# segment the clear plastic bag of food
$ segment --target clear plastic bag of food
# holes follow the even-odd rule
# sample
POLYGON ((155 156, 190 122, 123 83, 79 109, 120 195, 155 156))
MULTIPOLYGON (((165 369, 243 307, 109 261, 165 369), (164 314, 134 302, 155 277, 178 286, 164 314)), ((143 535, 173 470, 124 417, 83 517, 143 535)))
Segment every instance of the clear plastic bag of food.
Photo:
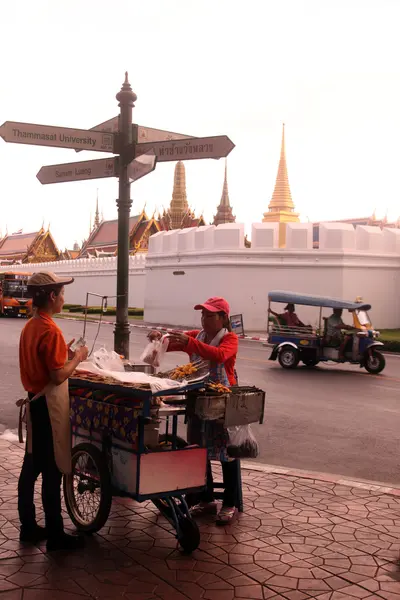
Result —
POLYGON ((228 428, 229 439, 229 443, 227 447, 227 453, 229 457, 238 459, 247 458, 257 458, 259 451, 258 443, 253 433, 250 425, 235 426, 237 427, 228 428))
POLYGON ((105 347, 103 347, 93 353, 93 361, 96 366, 103 370, 109 371, 124 372, 124 364, 121 356, 114 351, 107 351, 105 347))
POLYGON ((140 358, 141 361, 154 367, 155 369, 160 367, 165 354, 167 352, 169 341, 169 337, 166 335, 160 339, 151 341, 146 347, 140 358))

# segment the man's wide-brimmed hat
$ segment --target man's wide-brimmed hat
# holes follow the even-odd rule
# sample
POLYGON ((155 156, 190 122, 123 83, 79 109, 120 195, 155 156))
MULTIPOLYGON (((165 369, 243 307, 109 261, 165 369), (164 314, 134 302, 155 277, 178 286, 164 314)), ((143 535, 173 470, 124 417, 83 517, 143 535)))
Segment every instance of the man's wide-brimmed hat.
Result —
POLYGON ((54 273, 48 272, 39 272, 34 274, 29 278, 27 283, 28 287, 40 288, 47 289, 51 287, 68 285, 74 282, 74 277, 57 277, 54 273))

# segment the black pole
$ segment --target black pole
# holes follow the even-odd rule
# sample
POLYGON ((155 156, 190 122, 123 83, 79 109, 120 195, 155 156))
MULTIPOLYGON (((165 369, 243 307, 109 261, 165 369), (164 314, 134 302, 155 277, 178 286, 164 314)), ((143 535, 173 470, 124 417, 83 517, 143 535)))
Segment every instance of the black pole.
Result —
POLYGON ((116 324, 114 332, 114 348, 116 352, 129 359, 129 343, 130 331, 128 317, 129 269, 129 226, 130 208, 132 203, 130 195, 130 183, 127 168, 130 161, 127 156, 129 146, 132 142, 132 109, 137 98, 128 81, 128 73, 125 73, 125 81, 116 97, 119 102, 120 111, 119 122, 119 151, 120 155, 119 162, 119 196, 117 200, 118 212, 118 245, 117 268, 117 295, 116 324))

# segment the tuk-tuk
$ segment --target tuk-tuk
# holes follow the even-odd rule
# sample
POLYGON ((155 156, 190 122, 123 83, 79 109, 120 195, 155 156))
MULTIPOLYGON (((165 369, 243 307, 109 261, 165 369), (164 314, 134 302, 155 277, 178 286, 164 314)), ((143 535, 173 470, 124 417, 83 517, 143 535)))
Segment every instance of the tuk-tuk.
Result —
POLYGON ((379 374, 385 367, 385 358, 379 350, 383 345, 378 339, 379 333, 373 329, 368 312, 372 307, 365 303, 359 298, 354 302, 325 297, 294 293, 287 291, 271 291, 269 295, 268 318, 268 343, 274 346, 269 360, 278 360, 281 366, 286 369, 294 369, 300 362, 309 367, 315 367, 318 363, 329 361, 356 364, 373 374, 379 374), (319 309, 315 327, 302 323, 294 311, 295 305, 315 307, 319 309), (352 314, 353 324, 345 329, 340 328, 342 310, 347 310, 352 314), (273 302, 284 304, 286 312, 279 314, 270 309, 273 302), (333 314, 329 317, 322 315, 323 308, 332 309, 333 314), (340 323, 335 327, 335 321, 340 323))

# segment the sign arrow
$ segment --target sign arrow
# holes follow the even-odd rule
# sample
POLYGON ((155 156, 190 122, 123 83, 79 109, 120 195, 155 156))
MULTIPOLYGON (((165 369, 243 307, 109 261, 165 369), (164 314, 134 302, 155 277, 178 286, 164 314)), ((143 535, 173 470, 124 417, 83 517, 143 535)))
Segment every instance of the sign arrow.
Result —
POLYGON ((112 133, 107 133, 60 127, 6 121, 0 128, 0 136, 7 142, 46 146, 87 150, 106 152, 113 152, 114 141, 114 137, 112 133))
POLYGON ((141 143, 136 145, 135 156, 137 157, 145 152, 152 147, 159 162, 210 158, 218 159, 227 156, 235 146, 231 140, 226 136, 215 136, 204 138, 191 138, 186 140, 182 140, 162 142, 141 143))
MULTIPOLYGON (((137 131, 135 139, 139 142, 144 143, 156 141, 163 141, 187 139, 194 137, 191 136, 158 129, 137 125, 132 125, 137 131)), ((115 117, 98 125, 90 129, 90 131, 98 131, 112 133, 118 133, 119 127, 119 117, 115 117)), ((76 149, 76 152, 80 152, 80 149, 76 149)))
POLYGON ((118 176, 118 158, 111 158, 63 164, 44 166, 40 169, 36 176, 40 183, 45 184, 49 184, 63 182, 86 180, 109 177, 118 176))
POLYGON ((128 176, 131 182, 137 180, 153 171, 155 169, 157 161, 153 148, 151 148, 147 153, 143 154, 137 158, 132 161, 128 166, 128 176))

